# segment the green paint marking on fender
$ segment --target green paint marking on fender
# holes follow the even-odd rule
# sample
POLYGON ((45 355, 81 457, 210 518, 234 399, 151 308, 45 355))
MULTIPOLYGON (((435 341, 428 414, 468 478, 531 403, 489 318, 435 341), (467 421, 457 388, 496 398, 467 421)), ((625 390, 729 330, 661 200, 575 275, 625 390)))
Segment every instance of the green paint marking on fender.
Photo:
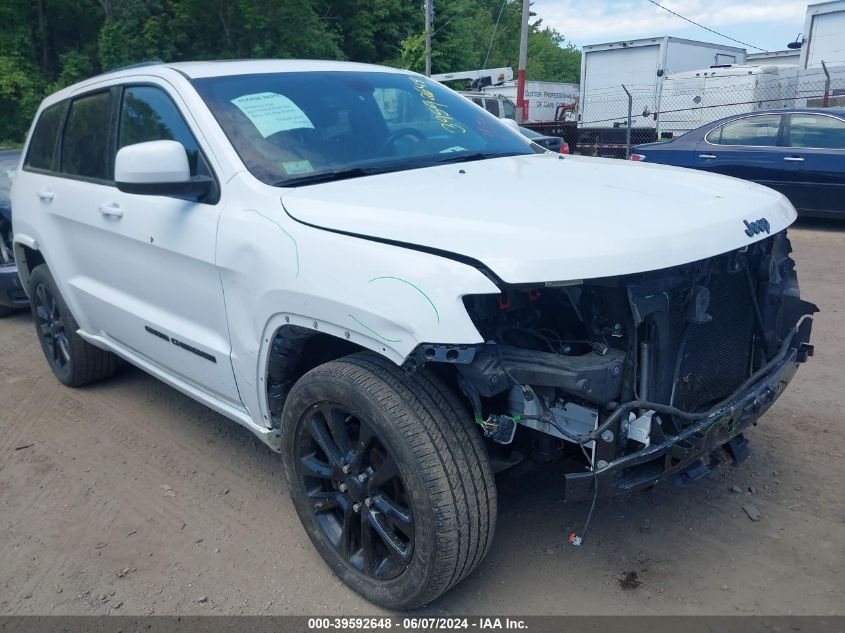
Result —
POLYGON ((298 245, 294 237, 283 228, 278 222, 254 209, 244 209, 244 211, 254 213, 259 216, 275 225, 282 233, 290 239, 293 244, 296 263, 296 277, 298 278, 300 271, 300 263, 298 249, 298 245))
POLYGON ((421 289, 410 281, 394 276, 379 276, 370 280, 369 283, 379 280, 394 280, 405 284, 413 288, 425 298, 431 306, 434 311, 438 325, 440 322, 440 315, 434 303, 428 295, 421 289))
POLYGON ((396 343, 401 342, 402 339, 392 339, 385 337, 362 322, 354 316, 352 314, 348 314, 348 317, 355 321, 358 324, 379 338, 386 342, 396 343))

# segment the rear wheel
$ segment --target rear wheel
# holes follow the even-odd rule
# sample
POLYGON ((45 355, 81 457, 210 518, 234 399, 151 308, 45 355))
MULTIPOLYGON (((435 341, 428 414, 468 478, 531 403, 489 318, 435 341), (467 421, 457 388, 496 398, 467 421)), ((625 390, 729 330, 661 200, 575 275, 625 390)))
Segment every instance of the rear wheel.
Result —
POLYGON ((309 537, 333 571, 356 592, 384 607, 403 609, 426 604, 459 582, 480 562, 492 541, 496 511, 495 487, 484 447, 462 404, 436 378, 422 373, 410 377, 385 359, 364 352, 317 367, 298 381, 287 398, 282 424, 286 472, 294 504, 309 537))
POLYGON ((32 312, 38 337, 47 361, 56 377, 67 386, 77 387, 109 377, 114 373, 117 365, 117 358, 109 352, 100 349, 88 343, 77 333, 78 325, 59 292, 47 266, 43 263, 32 270, 30 277, 32 312))

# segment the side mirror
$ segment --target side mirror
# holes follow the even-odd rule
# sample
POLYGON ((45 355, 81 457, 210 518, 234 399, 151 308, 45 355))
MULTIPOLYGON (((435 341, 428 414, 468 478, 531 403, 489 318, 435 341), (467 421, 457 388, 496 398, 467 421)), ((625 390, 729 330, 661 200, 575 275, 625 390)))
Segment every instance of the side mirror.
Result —
POLYGON ((213 180, 206 176, 191 177, 186 150, 180 142, 169 140, 159 140, 135 144, 124 147, 118 151, 115 162, 115 179, 117 188, 122 192, 135 194, 169 196, 204 196, 212 190, 213 180))

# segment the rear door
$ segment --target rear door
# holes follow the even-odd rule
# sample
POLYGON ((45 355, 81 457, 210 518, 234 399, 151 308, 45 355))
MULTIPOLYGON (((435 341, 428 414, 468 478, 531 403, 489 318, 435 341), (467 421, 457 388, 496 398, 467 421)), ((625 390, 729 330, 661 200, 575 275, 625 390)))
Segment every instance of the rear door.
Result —
POLYGON ((748 116, 733 120, 711 130, 696 147, 694 162, 695 168, 753 181, 783 191, 790 178, 794 178, 794 170, 788 161, 783 161, 787 149, 781 146, 783 118, 782 114, 762 114, 748 116))
POLYGON ((799 210, 812 213, 827 213, 845 214, 845 119, 828 114, 804 113, 791 113, 786 130, 788 156, 784 159, 790 161, 795 168, 796 179, 792 186, 793 203, 799 210))

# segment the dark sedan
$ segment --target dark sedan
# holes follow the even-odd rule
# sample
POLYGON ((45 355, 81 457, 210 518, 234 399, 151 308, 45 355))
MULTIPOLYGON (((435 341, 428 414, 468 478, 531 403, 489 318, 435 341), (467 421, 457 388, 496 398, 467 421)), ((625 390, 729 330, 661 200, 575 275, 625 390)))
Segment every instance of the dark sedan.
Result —
POLYGON ((11 182, 19 162, 20 152, 16 150, 0 150, 0 317, 10 314, 14 309, 28 306, 28 300, 21 286, 16 267, 11 242, 12 234, 11 221, 10 190, 11 182))
POLYGON ((845 217, 845 109, 789 109, 749 113, 725 118, 708 124, 670 141, 638 145, 633 148, 632 159, 704 170, 754 181, 782 192, 803 215, 845 217))
POLYGON ((525 137, 551 151, 565 154, 569 154, 569 146, 559 137, 543 135, 531 129, 520 126, 519 130, 525 137))

